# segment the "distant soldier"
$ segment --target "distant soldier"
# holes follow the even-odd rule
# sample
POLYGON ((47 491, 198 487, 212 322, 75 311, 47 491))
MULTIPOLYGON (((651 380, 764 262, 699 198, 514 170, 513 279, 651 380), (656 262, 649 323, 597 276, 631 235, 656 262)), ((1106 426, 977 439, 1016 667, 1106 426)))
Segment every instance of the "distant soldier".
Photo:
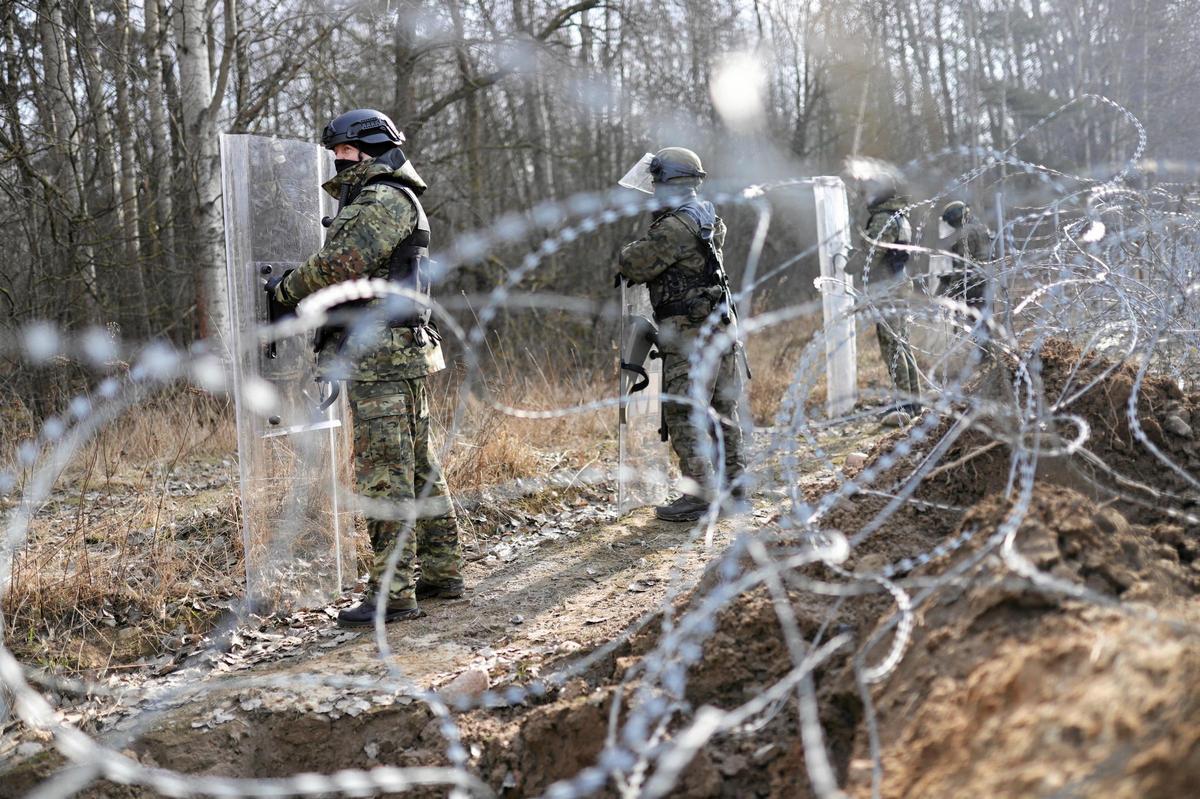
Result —
POLYGON ((940 239, 949 243, 948 250, 958 257, 953 263, 951 269, 939 277, 938 294, 960 301, 972 308, 982 311, 984 307, 987 281, 982 265, 992 259, 992 234, 986 225, 975 219, 969 206, 961 201, 951 201, 943 210, 939 225, 940 239))
POLYGON ((907 250, 888 248, 889 244, 908 245, 912 243, 912 234, 907 209, 912 203, 897 187, 893 179, 886 176, 877 176, 863 182, 867 205, 867 219, 861 244, 863 251, 871 253, 871 259, 864 272, 863 281, 867 292, 874 297, 881 316, 875 327, 881 355, 895 389, 904 395, 880 420, 886 426, 902 426, 920 412, 920 382, 916 362, 909 344, 905 309, 896 302, 911 293, 912 283, 905 269, 910 256, 907 250))
MULTIPOLYGON (((361 322, 322 330, 317 339, 322 365, 336 360, 348 382, 348 395, 354 428, 354 464, 358 494, 388 505, 383 514, 370 508, 365 515, 375 561, 364 601, 337 614, 339 626, 372 625, 377 602, 386 602, 386 622, 419 617, 417 598, 452 598, 464 594, 457 520, 430 436, 429 405, 424 378, 445 367, 439 337, 428 308, 412 301, 401 311, 389 306, 385 314, 378 299, 338 306, 343 311, 356 309, 361 322), (403 533, 407 541, 389 586, 379 584, 390 553, 403 533), (421 578, 414 581, 415 559, 420 556, 421 578), (414 529, 404 519, 416 519, 414 529)), ((341 203, 322 248, 302 265, 267 284, 273 300, 288 308, 327 286, 358 278, 378 278, 392 281, 420 296, 428 294, 429 227, 418 197, 427 187, 399 147, 405 139, 388 117, 376 110, 358 109, 338 116, 325 127, 321 144, 334 152, 337 174, 322 187, 341 203)))
MULTIPOLYGON (((662 203, 645 235, 623 247, 619 257, 620 275, 631 284, 646 283, 659 329, 658 346, 662 359, 664 393, 693 397, 691 383, 700 376, 690 374, 689 359, 707 319, 716 318, 718 328, 737 323, 723 268, 722 248, 727 229, 710 202, 700 199, 696 193, 706 175, 698 155, 687 149, 671 146, 644 160, 645 184, 662 203)), ((717 414, 724 443, 725 486, 735 502, 744 501, 746 488, 741 480, 745 467, 738 405, 744 389, 735 343, 727 344, 713 374, 707 375, 700 394, 717 414)), ((700 488, 709 485, 714 468, 702 452, 711 430, 694 428, 691 405, 668 402, 663 408, 664 420, 683 476, 700 488)), ((706 497, 685 491, 677 500, 655 509, 658 518, 669 521, 696 521, 706 512, 709 503, 706 497)), ((628 174, 621 184, 630 186, 628 174)))

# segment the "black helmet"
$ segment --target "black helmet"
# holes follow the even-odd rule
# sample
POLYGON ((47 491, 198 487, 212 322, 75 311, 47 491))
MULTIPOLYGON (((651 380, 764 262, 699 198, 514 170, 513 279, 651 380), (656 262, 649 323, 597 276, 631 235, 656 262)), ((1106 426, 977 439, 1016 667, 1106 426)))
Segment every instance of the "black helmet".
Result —
POLYGON ((326 125, 322 134, 321 145, 328 149, 333 149, 337 144, 398 146, 404 143, 405 137, 396 127, 390 118, 381 112, 371 109, 357 109, 341 114, 326 125))
POLYGON ((941 217, 942 221, 955 228, 961 228, 966 221, 970 219, 970 209, 968 205, 961 201, 952 201, 944 207, 941 217))

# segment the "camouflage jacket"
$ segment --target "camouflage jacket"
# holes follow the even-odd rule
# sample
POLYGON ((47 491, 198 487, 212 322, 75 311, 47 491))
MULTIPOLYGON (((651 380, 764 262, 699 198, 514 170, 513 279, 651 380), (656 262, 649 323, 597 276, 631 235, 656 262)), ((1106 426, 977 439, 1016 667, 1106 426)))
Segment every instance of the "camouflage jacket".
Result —
MULTIPOLYGON (((619 261, 621 275, 633 284, 647 283, 652 305, 656 310, 668 303, 685 303, 702 298, 709 311, 700 307, 689 317, 672 319, 678 327, 699 326, 720 298, 720 291, 709 285, 708 269, 698 222, 686 213, 670 210, 655 218, 645 236, 627 244, 621 250, 619 261)), ((722 250, 727 228, 718 216, 714 219, 712 243, 719 261, 723 259, 722 250)))
POLYGON ((864 261, 866 253, 871 253, 866 281, 881 283, 903 277, 909 257, 908 251, 889 249, 881 245, 891 243, 912 244, 912 233, 906 209, 911 201, 905 196, 896 196, 872 205, 868 209, 868 217, 860 244, 864 261))
MULTIPOLYGON (((422 193, 427 186, 397 148, 378 159, 367 160, 339 173, 323 185, 325 191, 340 199, 344 190, 349 199, 329 227, 323 247, 284 279, 277 292, 279 301, 289 306, 330 285, 359 278, 387 278, 390 253, 414 231, 418 217, 416 206, 404 192, 389 184, 367 184, 370 179, 387 175, 411 188, 416 195, 422 193)), ((412 331, 407 328, 389 328, 382 320, 352 335, 340 352, 344 360, 335 371, 348 379, 368 382, 413 378, 430 374, 445 368, 439 342, 430 339, 424 346, 414 345, 412 331)), ((339 357, 333 346, 326 346, 320 355, 323 368, 339 357)))
MULTIPOLYGON (((991 248, 992 242, 992 236, 988 226, 971 218, 962 228, 955 232, 953 241, 949 248, 951 252, 972 262, 977 266, 982 263, 992 260, 991 248)), ((968 269, 969 265, 957 260, 951 267, 956 270, 963 270, 968 269)))

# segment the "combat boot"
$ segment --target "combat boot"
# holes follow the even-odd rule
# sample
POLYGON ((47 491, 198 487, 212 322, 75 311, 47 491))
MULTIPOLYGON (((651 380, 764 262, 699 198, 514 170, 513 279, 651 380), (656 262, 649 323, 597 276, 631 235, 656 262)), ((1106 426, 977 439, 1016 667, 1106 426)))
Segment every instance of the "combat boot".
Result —
POLYGON ((465 588, 463 580, 459 578, 452 579, 442 582, 434 582, 420 577, 416 582, 415 593, 417 600, 428 599, 454 599, 461 598, 464 594, 465 588))
POLYGON ((746 486, 740 482, 736 482, 729 490, 728 496, 722 505, 721 512, 722 517, 743 515, 752 511, 752 506, 749 500, 749 493, 746 486))
MULTIPOLYGON (((337 626, 342 627, 361 627, 374 626, 376 604, 379 598, 375 593, 368 593, 360 603, 354 607, 341 610, 337 616, 337 626)), ((384 615, 385 624, 417 618, 423 614, 415 604, 410 605, 393 605, 389 603, 384 615)))
POLYGON ((708 511, 708 501, 694 496, 684 494, 672 502, 666 505, 656 507, 655 512, 657 519, 674 522, 691 522, 699 519, 708 511))
POLYGON ((898 406, 889 412, 884 414, 880 419, 880 425, 886 427, 893 427, 898 428, 906 426, 921 413, 921 406, 915 402, 898 406))

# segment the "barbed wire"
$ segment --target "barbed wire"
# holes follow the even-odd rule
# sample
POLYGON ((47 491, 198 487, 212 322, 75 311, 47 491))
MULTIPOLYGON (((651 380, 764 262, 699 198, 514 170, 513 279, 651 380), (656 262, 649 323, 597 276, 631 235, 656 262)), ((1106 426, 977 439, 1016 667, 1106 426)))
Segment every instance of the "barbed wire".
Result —
MULTIPOLYGON (((605 643, 553 667, 551 673, 468 696, 446 696, 406 674, 377 606, 372 633, 383 675, 358 676, 299 671, 188 682, 150 692, 120 744, 86 734, 56 711, 49 695, 114 696, 104 684, 36 672, 0 645, 0 682, 23 726, 49 735, 71 768, 39 786, 37 797, 69 796, 100 778, 173 796, 357 795, 443 785, 455 796, 494 796, 504 790, 474 770, 459 715, 551 701, 559 690, 637 639, 652 639, 609 686, 606 736, 593 763, 543 789, 545 798, 575 799, 611 786, 622 796, 662 797, 675 791, 696 755, 722 736, 749 735, 778 720, 793 704, 808 782, 817 797, 843 796, 822 720, 821 670, 848 669, 862 705, 873 797, 882 795, 884 745, 873 691, 882 690, 913 651, 920 615, 944 592, 999 569, 1032 590, 1070 602, 1112 609, 1184 636, 1196 636, 1196 625, 1165 610, 1127 602, 1042 567, 1019 547, 1038 496, 1039 470, 1054 459, 1086 463, 1079 480, 1117 503, 1152 510, 1160 517, 1196 525, 1200 482, 1167 443, 1156 416, 1160 380, 1170 379, 1181 398, 1200 378, 1200 333, 1195 326, 1198 215, 1161 205, 1168 195, 1127 183, 1145 161, 1146 132, 1132 113, 1104 97, 1086 95, 1063 105, 1001 150, 955 148, 901 167, 909 175, 950 156, 977 158, 980 164, 891 218, 893 223, 979 184, 996 187, 1014 213, 997 232, 1005 244, 1004 256, 982 265, 988 285, 982 310, 943 296, 872 290, 869 265, 855 281, 825 276, 815 284, 850 298, 839 318, 827 318, 795 358, 768 430, 756 431, 745 412, 743 437, 766 440, 752 454, 748 483, 778 501, 765 523, 750 514, 727 518, 729 493, 721 419, 709 403, 720 361, 739 341, 716 308, 703 323, 689 361, 689 393, 662 398, 686 406, 710 464, 709 510, 680 538, 664 596, 605 643), (265 779, 197 775, 144 764, 124 753, 183 701, 265 688, 361 690, 408 696, 426 706, 442 743, 443 765, 387 766, 265 779), (726 707, 689 700, 689 682, 728 613, 752 593, 767 603, 787 665, 749 699, 726 707), (858 407, 837 415, 815 406, 828 358, 850 343, 831 341, 840 322, 888 327, 899 317, 918 356, 924 396, 904 396, 889 387, 862 390, 858 407), (1109 175, 1073 175, 1016 157, 1019 142, 1088 102, 1115 113, 1136 135, 1132 153, 1109 175), (925 406, 912 423, 879 440, 855 467, 831 443, 837 433, 857 434, 881 409, 913 401, 925 406), (987 455, 996 485, 961 499, 931 488, 987 455), (881 545, 909 511, 938 515, 940 535, 881 545), (834 627, 849 603, 870 597, 873 627, 851 631, 834 627), (1102 425, 1119 428, 1140 460, 1106 460, 1102 425), (809 636, 796 596, 828 599, 823 620, 809 636), (1099 412, 1080 409, 1119 377, 1127 382, 1118 402, 1099 412), (696 552, 710 559, 703 580, 693 585, 684 564, 696 552), (987 495, 1003 498, 1003 508, 985 523, 975 512, 987 495), (829 478, 818 486, 805 477, 819 470, 829 478), (1057 341, 1074 347, 1062 363, 1057 341), (730 543, 715 547, 719 529, 730 543), (877 550, 891 559, 868 562, 877 550)), ((62 414, 44 419, 36 436, 15 446, 13 468, 0 476, 0 493, 20 492, 5 520, 0 590, 10 586, 15 560, 32 539, 32 526, 73 457, 105 426, 172 384, 183 382, 210 392, 234 392, 215 344, 180 350, 158 342, 139 347, 100 329, 75 334, 39 322, 0 342, 0 352, 36 367, 61 359, 84 364, 105 375, 93 391, 67 400, 62 414)), ((602 229, 647 214, 656 204, 614 190, 549 202, 459 237, 439 257, 440 280, 502 248, 552 230, 488 293, 428 304, 449 344, 461 355, 462 379, 442 447, 470 434, 471 402, 524 421, 563 419, 628 407, 630 399, 615 392, 567 407, 517 407, 492 394, 487 378, 486 340, 506 312, 536 308, 618 322, 616 306, 521 288, 549 258, 602 229), (473 313, 470 325, 458 321, 463 306, 473 313)), ((302 336, 332 321, 365 331, 394 312, 389 302, 424 303, 426 298, 385 281, 361 280, 333 286, 303 301, 295 317, 262 328, 247 349, 302 336), (337 308, 348 300, 381 301, 349 316, 337 308)), ((823 250, 827 240, 769 262, 766 245, 780 216, 773 198, 813 184, 810 178, 785 178, 768 184, 712 186, 708 196, 720 209, 747 208, 755 221, 737 302, 748 311, 769 281, 823 250)), ((402 522, 381 580, 389 582, 429 492, 408 504, 347 496, 376 517, 402 522)), ((745 315, 738 335, 753 341, 814 315, 818 301, 802 301, 745 315)), ((272 384, 260 378, 241 384, 239 400, 264 415, 280 401, 272 384)), ((913 263, 926 256, 963 257, 917 243, 904 247, 913 263)), ((549 476, 520 488, 563 486, 562 476, 549 476)), ((870 264, 880 242, 867 240, 862 263, 870 264)), ((601 470, 582 483, 605 483, 613 472, 601 470)))

